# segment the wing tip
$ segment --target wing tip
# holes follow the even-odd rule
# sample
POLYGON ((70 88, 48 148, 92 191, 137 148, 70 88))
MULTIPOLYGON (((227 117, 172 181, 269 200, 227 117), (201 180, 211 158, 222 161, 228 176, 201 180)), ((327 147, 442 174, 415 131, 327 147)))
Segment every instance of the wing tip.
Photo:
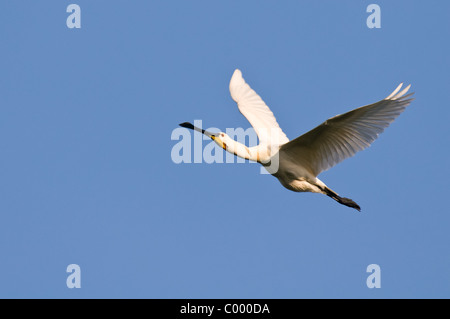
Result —
POLYGON ((234 71, 230 81, 230 88, 233 85, 238 84, 239 81, 243 80, 242 73, 239 69, 235 69, 235 71, 234 71))
POLYGON ((235 69, 231 78, 229 85, 229 90, 231 95, 233 99, 237 102, 239 97, 239 93, 237 93, 241 90, 237 89, 246 83, 242 76, 242 72, 238 69, 235 69))
MULTIPOLYGON (((389 96, 384 99, 387 100, 397 100, 404 96, 409 90, 411 88, 411 84, 410 84, 407 86, 401 91, 400 90, 402 87, 403 86, 403 82, 398 85, 398 86, 389 96)), ((410 94, 412 94, 411 92, 410 94)))
POLYGON ((234 72, 233 71, 233 76, 236 75, 241 75, 242 77, 242 73, 240 69, 236 68, 234 72))

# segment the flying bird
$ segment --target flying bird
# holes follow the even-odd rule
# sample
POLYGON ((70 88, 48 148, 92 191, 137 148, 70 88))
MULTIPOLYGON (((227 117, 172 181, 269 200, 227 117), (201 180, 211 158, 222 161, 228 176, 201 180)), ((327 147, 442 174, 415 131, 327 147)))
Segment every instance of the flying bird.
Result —
POLYGON ((231 96, 238 106, 239 111, 245 116, 255 130, 259 140, 259 145, 252 147, 248 147, 236 141, 223 132, 213 133, 194 126, 189 121, 179 125, 203 133, 225 150, 239 157, 260 163, 289 190, 297 192, 310 192, 324 194, 330 197, 339 203, 360 211, 360 206, 351 199, 340 196, 317 177, 321 173, 369 146, 405 109, 411 102, 413 93, 405 95, 409 91, 410 85, 401 90, 403 82, 386 98, 375 103, 360 107, 346 113, 332 117, 310 131, 290 141, 278 124, 274 115, 262 99, 245 81, 240 70, 236 69, 232 76, 229 87, 231 96))

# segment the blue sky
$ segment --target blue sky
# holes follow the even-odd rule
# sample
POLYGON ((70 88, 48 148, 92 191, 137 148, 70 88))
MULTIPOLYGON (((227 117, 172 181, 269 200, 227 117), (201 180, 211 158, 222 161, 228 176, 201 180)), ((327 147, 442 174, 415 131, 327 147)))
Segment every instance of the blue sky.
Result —
POLYGON ((66 28, 66 8, 72 1, 1 1, 0 6, 0 152, 0 298, 30 298, 416 298, 450 298, 450 213, 448 209, 449 115, 450 29, 448 19, 450 3, 442 1, 283 1, 73 1, 81 7, 81 29, 66 28), (362 206, 361 214, 322 195, 293 193, 283 188, 274 177, 260 174, 256 164, 173 164, 170 154, 175 143, 170 136, 179 123, 201 119, 205 127, 249 127, 229 95, 228 82, 236 67, 271 108, 288 138, 295 138, 330 117, 386 97, 400 82, 411 83, 416 99, 371 147, 318 176, 331 188, 362 206), (381 268, 381 289, 366 288, 366 266, 377 263, 381 268), (66 288, 66 267, 74 263, 81 267, 81 289, 66 288), (381 29, 368 29, 366 8, 371 2, 381 6, 381 29))

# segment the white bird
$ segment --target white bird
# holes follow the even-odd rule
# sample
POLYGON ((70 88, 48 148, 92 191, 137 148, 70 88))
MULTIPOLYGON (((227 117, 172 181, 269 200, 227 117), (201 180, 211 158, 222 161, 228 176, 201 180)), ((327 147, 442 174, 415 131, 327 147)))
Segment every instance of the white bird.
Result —
POLYGON ((341 197, 317 178, 320 173, 336 165, 345 159, 366 148, 396 119, 412 101, 412 93, 405 95, 409 90, 410 84, 400 92, 403 82, 386 98, 378 102, 361 107, 340 115, 334 116, 310 131, 290 141, 280 128, 272 112, 260 97, 245 81, 240 70, 236 69, 231 79, 229 87, 231 96, 238 106, 240 112, 246 117, 257 133, 260 145, 248 147, 236 141, 223 132, 217 133, 212 133, 196 127, 187 121, 179 126, 199 131, 212 139, 221 147, 227 151, 242 158, 260 163, 288 189, 297 192, 309 192, 325 194, 341 204, 360 210, 360 206, 351 199, 341 197))

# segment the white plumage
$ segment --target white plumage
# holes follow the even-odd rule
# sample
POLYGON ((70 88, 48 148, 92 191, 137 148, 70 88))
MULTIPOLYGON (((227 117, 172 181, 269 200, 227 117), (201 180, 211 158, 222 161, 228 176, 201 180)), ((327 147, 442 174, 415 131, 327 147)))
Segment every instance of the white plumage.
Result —
POLYGON ((244 115, 253 127, 259 138, 259 145, 249 148, 242 144, 235 141, 223 132, 211 134, 195 127, 188 122, 179 125, 200 131, 209 136, 219 145, 228 151, 238 156, 262 163, 272 175, 278 178, 282 185, 293 191, 302 192, 312 192, 325 194, 344 205, 360 210, 360 206, 350 199, 341 197, 317 178, 319 174, 369 146, 405 109, 412 101, 411 94, 405 95, 409 90, 410 84, 400 92, 403 84, 399 85, 389 96, 378 102, 361 107, 340 115, 334 116, 310 131, 290 141, 279 126, 274 115, 261 98, 245 81, 240 70, 235 70, 230 82, 230 92, 233 99, 237 104, 240 112, 244 115))
POLYGON ((273 113, 261 98, 244 80, 240 70, 235 70, 235 71, 231 79, 229 87, 231 96, 238 106, 239 111, 245 116, 255 130, 261 144, 276 143, 281 145, 290 141, 279 126, 273 113), (277 139, 275 140, 271 139, 270 134, 277 135, 277 139))

